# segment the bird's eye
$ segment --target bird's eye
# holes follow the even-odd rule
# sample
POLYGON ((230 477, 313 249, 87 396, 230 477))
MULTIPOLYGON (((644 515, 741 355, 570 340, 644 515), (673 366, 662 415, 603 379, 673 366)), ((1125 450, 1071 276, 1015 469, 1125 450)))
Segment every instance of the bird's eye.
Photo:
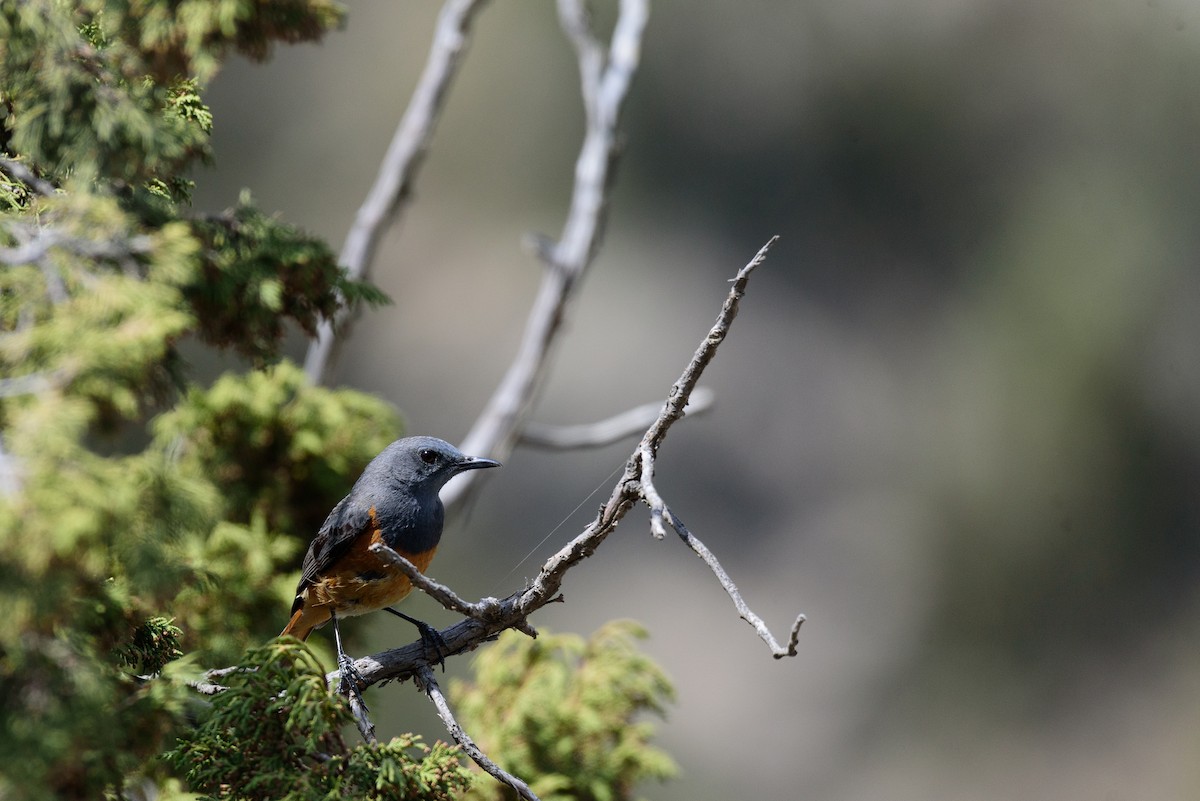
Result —
POLYGON ((431 449, 424 449, 420 451, 419 456, 424 463, 432 465, 438 461, 438 455, 436 451, 431 449))

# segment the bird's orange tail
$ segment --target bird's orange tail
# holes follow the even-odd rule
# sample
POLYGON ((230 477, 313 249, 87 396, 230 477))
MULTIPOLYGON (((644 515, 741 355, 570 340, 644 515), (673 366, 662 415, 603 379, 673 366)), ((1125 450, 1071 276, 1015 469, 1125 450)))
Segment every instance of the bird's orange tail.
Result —
POLYGON ((311 607, 303 607, 296 610, 279 636, 293 636, 302 641, 306 640, 313 630, 328 619, 328 615, 323 619, 319 619, 311 607))

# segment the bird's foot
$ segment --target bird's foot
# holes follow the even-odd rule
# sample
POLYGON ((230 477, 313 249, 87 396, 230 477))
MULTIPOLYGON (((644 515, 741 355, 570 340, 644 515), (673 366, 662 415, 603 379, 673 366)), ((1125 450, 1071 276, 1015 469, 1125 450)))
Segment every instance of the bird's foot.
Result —
POLYGON ((436 628, 422 621, 401 612, 391 607, 384 607, 384 610, 411 623, 418 628, 422 644, 427 654, 433 654, 432 664, 441 666, 444 672, 445 667, 444 657, 450 653, 449 646, 436 628))
POLYGON ((449 653, 449 646, 436 628, 422 621, 415 621, 414 625, 418 628, 422 644, 427 654, 432 654, 432 663, 441 667, 444 673, 445 667, 444 657, 449 653))
POLYGON ((365 712, 367 708, 360 691, 366 683, 364 678, 354 665, 354 661, 344 653, 338 655, 339 679, 338 692, 346 696, 353 704, 358 703, 365 712))

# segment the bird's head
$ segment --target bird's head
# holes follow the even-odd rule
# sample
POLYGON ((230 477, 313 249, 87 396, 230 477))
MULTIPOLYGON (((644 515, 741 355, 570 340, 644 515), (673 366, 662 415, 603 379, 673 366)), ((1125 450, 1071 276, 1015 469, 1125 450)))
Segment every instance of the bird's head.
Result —
POLYGON ((466 455, 446 441, 434 437, 418 436, 400 439, 388 446, 377 459, 386 469, 391 479, 413 487, 437 491, 452 477, 464 471, 501 466, 499 462, 491 459, 466 455))

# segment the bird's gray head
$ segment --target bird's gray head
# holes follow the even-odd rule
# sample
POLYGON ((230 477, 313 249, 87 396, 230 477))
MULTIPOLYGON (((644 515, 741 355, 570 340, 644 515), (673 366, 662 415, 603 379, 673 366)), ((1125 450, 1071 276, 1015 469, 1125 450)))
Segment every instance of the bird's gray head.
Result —
POLYGON ((386 474, 386 480, 436 492, 452 477, 463 471, 500 466, 499 462, 489 459, 465 455, 448 442, 434 437, 419 436, 400 439, 389 445, 373 462, 371 467, 376 467, 386 474))

